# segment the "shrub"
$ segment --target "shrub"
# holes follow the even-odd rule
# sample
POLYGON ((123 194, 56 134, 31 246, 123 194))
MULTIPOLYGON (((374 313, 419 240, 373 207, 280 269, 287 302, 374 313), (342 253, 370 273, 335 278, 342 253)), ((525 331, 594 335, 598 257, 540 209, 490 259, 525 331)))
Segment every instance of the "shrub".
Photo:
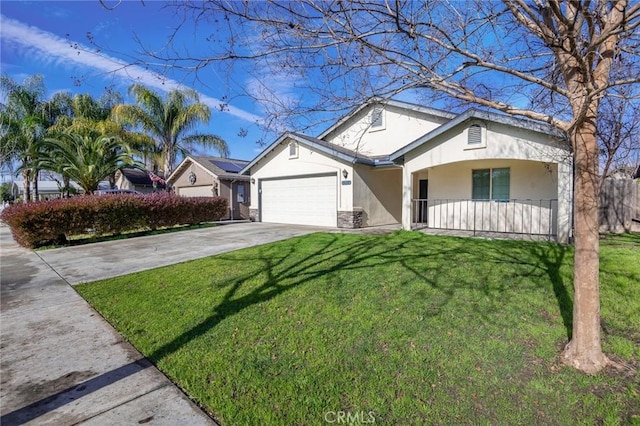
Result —
POLYGON ((16 204, 3 210, 0 218, 9 225, 15 240, 22 246, 33 248, 53 243, 59 243, 74 235, 92 232, 98 235, 113 234, 144 228, 155 229, 159 227, 192 224, 218 220, 227 212, 227 199, 220 197, 208 197, 186 198, 165 193, 143 196, 124 194, 101 196, 86 196, 25 204, 16 204))

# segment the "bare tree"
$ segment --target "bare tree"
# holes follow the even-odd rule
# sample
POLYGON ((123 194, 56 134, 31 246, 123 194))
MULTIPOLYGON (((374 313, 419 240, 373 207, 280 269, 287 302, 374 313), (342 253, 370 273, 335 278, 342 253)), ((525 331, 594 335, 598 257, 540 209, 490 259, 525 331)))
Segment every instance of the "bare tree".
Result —
POLYGON ((640 108, 628 95, 626 88, 618 88, 621 93, 617 96, 604 97, 601 102, 597 134, 600 148, 601 162, 601 188, 604 183, 604 180, 614 174, 620 174, 630 178, 640 163, 640 108))
POLYGON ((609 361, 602 351, 600 335, 598 203, 599 165, 598 124, 604 128, 601 103, 621 96, 636 109, 640 76, 640 4, 621 0, 578 1, 518 0, 452 2, 439 0, 411 1, 389 0, 374 2, 366 0, 342 1, 242 2, 215 0, 204 2, 175 2, 175 8, 185 16, 172 37, 194 24, 198 34, 206 34, 202 41, 211 47, 210 56, 196 56, 174 44, 165 53, 147 52, 155 59, 185 69, 197 71, 215 62, 228 64, 230 71, 240 67, 253 73, 255 82, 246 86, 249 95, 278 100, 268 112, 275 121, 287 120, 299 129, 310 111, 322 120, 322 112, 335 112, 376 96, 388 97, 407 92, 422 99, 446 98, 548 123, 565 132, 573 150, 575 173, 574 189, 575 289, 572 337, 561 357, 569 365, 588 373, 599 372, 609 361), (284 74, 290 90, 277 86, 284 74))

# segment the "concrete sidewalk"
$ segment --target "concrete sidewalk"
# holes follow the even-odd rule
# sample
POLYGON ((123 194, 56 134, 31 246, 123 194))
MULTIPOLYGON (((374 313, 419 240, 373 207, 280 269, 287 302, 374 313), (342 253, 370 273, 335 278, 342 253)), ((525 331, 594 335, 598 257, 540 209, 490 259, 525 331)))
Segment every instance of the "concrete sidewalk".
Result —
POLYGON ((210 425, 216 424, 197 407, 174 385, 130 345, 63 280, 33 252, 19 247, 14 243, 7 226, 0 226, 0 263, 2 270, 0 276, 0 349, 1 353, 0 374, 0 425, 39 424, 71 425, 80 424, 136 424, 173 425, 177 424, 210 425))
POLYGON ((79 296, 70 285, 175 263, 313 232, 319 228, 245 223, 211 228, 36 252, 19 247, 13 240, 7 227, 0 224, 0 336, 1 363, 0 368, 0 425, 37 424, 73 425, 78 424, 110 425, 114 424, 195 425, 211 425, 215 423, 197 407, 173 384, 130 345, 79 296))

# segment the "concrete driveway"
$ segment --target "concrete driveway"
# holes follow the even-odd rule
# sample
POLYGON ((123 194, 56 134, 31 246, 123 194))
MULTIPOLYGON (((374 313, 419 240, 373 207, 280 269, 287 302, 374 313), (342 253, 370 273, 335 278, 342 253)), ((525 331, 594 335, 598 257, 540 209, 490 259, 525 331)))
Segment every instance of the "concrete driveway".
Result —
POLYGON ((247 223, 232 223, 209 228, 113 241, 66 248, 38 251, 38 255, 71 285, 117 276, 205 257, 238 249, 264 244, 314 232, 327 232, 327 228, 291 225, 245 222, 247 223))
POLYGON ((214 425, 214 421, 192 403, 182 392, 126 341, 71 288, 72 284, 120 275, 283 239, 326 229, 255 223, 239 223, 211 228, 36 252, 19 247, 13 240, 7 227, 0 224, 0 425, 34 424, 71 425, 83 424, 106 425, 118 424, 189 425, 214 425))

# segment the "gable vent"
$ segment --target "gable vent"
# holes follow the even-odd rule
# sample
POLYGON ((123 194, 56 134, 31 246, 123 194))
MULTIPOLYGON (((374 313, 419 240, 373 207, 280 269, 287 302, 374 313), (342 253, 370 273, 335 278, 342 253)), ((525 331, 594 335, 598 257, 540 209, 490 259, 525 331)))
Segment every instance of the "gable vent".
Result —
POLYGON ((482 128, 479 124, 474 124, 469 127, 468 132, 468 144, 471 145, 478 145, 482 143, 482 128))
POLYGON ((383 114, 384 110, 382 106, 378 106, 374 107, 371 113, 371 128, 374 129, 378 129, 383 127, 384 125, 384 119, 383 114))
POLYGON ((297 158, 298 156, 298 146, 295 142, 291 142, 289 145, 289 158, 297 158))

